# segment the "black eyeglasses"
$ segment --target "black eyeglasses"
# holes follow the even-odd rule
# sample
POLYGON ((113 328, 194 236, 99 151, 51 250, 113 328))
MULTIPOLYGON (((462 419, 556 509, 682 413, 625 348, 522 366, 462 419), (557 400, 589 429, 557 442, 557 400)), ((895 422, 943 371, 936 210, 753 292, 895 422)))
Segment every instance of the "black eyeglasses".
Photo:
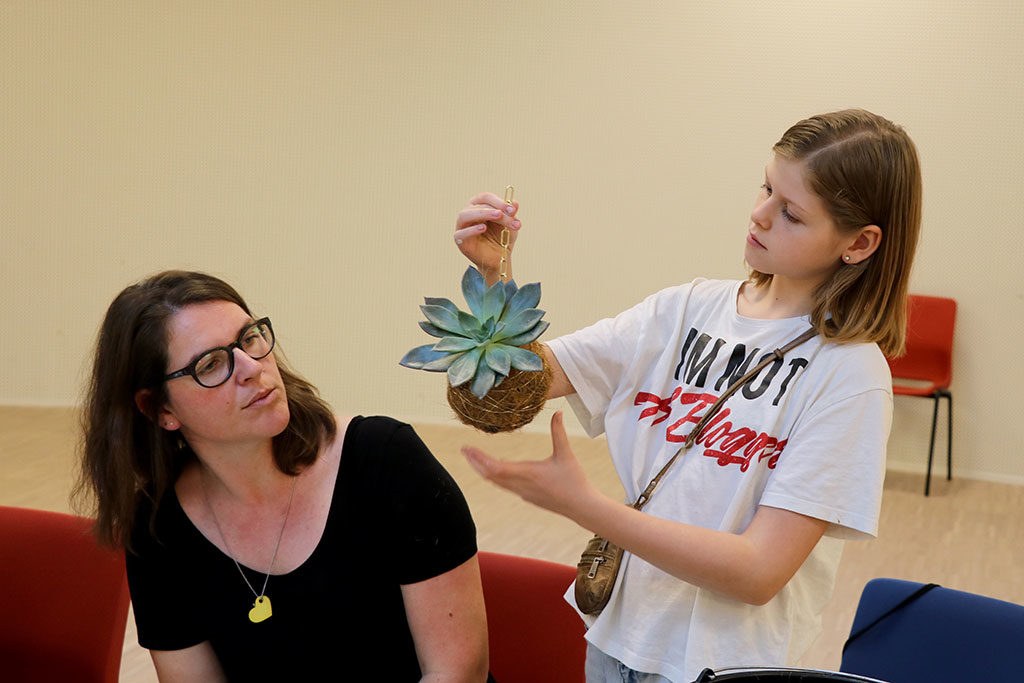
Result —
POLYGON ((210 349, 204 352, 195 360, 187 366, 164 377, 165 381, 188 375, 192 376, 199 385, 210 389, 226 382, 233 375, 235 357, 233 352, 234 348, 238 348, 255 360, 262 359, 271 353, 275 344, 275 338, 269 318, 265 317, 256 321, 244 329, 235 342, 227 346, 210 349))

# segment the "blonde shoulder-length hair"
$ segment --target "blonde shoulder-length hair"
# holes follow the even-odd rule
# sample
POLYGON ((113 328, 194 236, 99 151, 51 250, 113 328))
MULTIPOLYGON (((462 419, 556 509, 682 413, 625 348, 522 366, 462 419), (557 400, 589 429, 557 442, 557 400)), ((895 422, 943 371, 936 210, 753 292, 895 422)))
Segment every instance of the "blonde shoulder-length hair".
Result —
MULTIPOLYGON (((805 183, 822 199, 839 233, 851 233, 873 224, 882 230, 880 247, 868 258, 855 265, 841 264, 816 291, 810 320, 825 340, 832 342, 876 342, 887 357, 903 353, 906 327, 906 304, 909 276, 919 235, 922 206, 922 183, 917 150, 902 127, 866 110, 852 109, 813 116, 794 124, 772 148, 778 156, 803 163, 805 183)), ((773 275, 751 270, 751 280, 758 285, 769 284, 773 275)))

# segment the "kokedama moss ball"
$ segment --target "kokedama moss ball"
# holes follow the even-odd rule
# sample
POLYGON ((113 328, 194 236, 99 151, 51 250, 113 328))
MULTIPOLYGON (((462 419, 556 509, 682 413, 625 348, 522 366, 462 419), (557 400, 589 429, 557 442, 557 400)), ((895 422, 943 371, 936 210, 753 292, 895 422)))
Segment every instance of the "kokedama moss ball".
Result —
POLYGON ((539 342, 533 342, 523 347, 537 354, 543 360, 543 369, 539 371, 522 371, 513 368, 499 386, 494 387, 482 398, 478 398, 471 392, 468 383, 453 388, 448 384, 447 395, 448 402, 456 415, 463 423, 488 433, 494 433, 512 431, 531 422, 544 405, 552 374, 539 342))

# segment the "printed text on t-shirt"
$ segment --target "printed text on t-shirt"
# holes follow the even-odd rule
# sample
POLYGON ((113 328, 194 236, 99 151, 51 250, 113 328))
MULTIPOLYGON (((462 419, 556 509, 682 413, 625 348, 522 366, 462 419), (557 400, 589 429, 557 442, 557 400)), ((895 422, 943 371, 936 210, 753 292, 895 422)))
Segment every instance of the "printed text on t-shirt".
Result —
MULTIPOLYGON (((673 377, 678 381, 682 373, 685 384, 701 388, 706 386, 709 370, 727 340, 717 338, 705 356, 704 352, 712 339, 708 334, 699 332, 691 327, 680 353, 680 360, 673 377)), ((773 406, 778 404, 798 372, 809 364, 806 358, 795 357, 790 359, 777 359, 743 385, 737 395, 749 400, 755 400, 767 391, 784 365, 788 363, 790 369, 785 375, 772 402, 773 406)), ((756 347, 747 354, 746 344, 738 343, 734 346, 724 370, 715 383, 714 390, 719 391, 737 381, 755 364, 754 360, 760 353, 757 363, 773 355, 771 352, 760 355, 761 348, 756 347)))
MULTIPOLYGON (((747 427, 734 427, 732 422, 725 419, 731 414, 730 408, 723 408, 707 424, 695 440, 694 444, 704 446, 704 456, 715 458, 719 466, 737 465, 745 473, 756 456, 758 462, 767 459, 767 467, 774 469, 787 441, 777 439, 763 432, 759 433, 747 427)), ((672 403, 677 401, 683 407, 689 406, 688 412, 666 428, 666 441, 678 443, 684 442, 690 430, 682 431, 686 424, 696 425, 710 406, 717 400, 716 396, 704 393, 682 393, 682 387, 676 387, 670 396, 663 398, 648 392, 638 392, 634 400, 634 405, 654 404, 643 409, 638 417, 638 421, 659 414, 664 413, 652 421, 651 427, 668 419, 672 412, 672 403)))
MULTIPOLYGON (((691 328, 683 344, 673 378, 683 382, 683 386, 677 386, 669 396, 663 397, 647 392, 638 392, 633 402, 637 406, 652 404, 641 411, 638 421, 655 415, 651 427, 669 419, 674 402, 688 409, 687 413, 667 426, 665 439, 670 442, 681 443, 711 405, 717 400, 717 396, 703 392, 684 392, 683 387, 703 389, 707 386, 709 372, 727 342, 691 328)), ((736 427, 728 418, 732 411, 726 407, 713 417, 695 440, 695 445, 704 446, 704 456, 715 458, 719 466, 737 465, 744 473, 753 461, 767 460, 767 466, 773 470, 787 442, 749 427, 736 427)), ((742 385, 732 400, 758 400, 773 386, 777 387, 770 405, 777 406, 800 371, 808 366, 807 358, 793 357, 776 359, 742 385), (780 375, 780 371, 787 366, 787 371, 780 375)), ((759 362, 771 357, 772 353, 761 353, 760 346, 748 351, 744 343, 735 343, 723 370, 714 382, 713 390, 719 392, 736 382, 759 362)))

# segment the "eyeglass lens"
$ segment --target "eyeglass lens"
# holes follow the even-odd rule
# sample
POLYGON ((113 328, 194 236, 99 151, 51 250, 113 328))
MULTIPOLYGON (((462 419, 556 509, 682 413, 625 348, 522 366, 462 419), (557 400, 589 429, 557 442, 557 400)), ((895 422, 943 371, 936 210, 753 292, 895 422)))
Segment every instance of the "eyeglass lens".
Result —
MULTIPOLYGON (((202 385, 206 387, 213 387, 223 383, 230 377, 234 367, 233 349, 219 348, 201 357, 195 364, 195 378, 202 385)), ((253 359, 260 359, 269 354, 273 347, 274 341, 273 330, 265 323, 257 323, 243 332, 237 343, 238 347, 253 359)))

